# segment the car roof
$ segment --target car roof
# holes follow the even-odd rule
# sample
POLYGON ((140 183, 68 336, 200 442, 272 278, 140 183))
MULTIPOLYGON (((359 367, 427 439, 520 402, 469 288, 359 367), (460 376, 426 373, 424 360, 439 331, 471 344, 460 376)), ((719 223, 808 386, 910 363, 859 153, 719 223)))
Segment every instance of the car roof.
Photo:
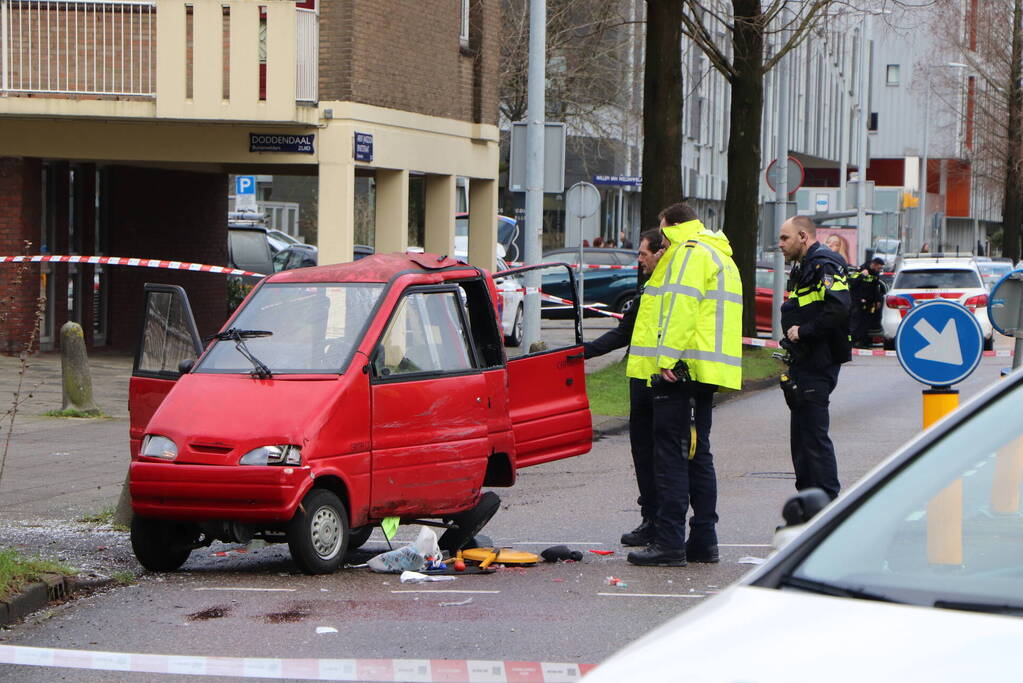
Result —
POLYGON ((972 257, 966 258, 938 257, 940 258, 908 258, 903 260, 900 266, 899 270, 919 270, 923 269, 934 270, 946 269, 955 270, 970 270, 977 271, 978 267, 972 257))
POLYGON ((476 268, 450 256, 425 253, 395 253, 369 255, 356 261, 283 271, 269 277, 266 282, 281 283, 310 283, 369 282, 384 283, 401 274, 423 275, 423 283, 429 283, 470 276, 478 272, 476 268))

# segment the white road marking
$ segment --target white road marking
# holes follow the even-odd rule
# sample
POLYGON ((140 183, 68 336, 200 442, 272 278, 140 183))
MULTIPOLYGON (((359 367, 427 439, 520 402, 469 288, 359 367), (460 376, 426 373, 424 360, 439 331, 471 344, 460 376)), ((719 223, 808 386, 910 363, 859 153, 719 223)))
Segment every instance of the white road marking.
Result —
POLYGON ((196 591, 236 591, 259 592, 294 592, 298 589, 290 588, 269 588, 247 587, 199 587, 192 589, 196 591))
POLYGON ((630 597, 642 597, 671 598, 698 599, 706 597, 704 594, 658 594, 636 593, 606 592, 598 592, 597 596, 630 597))
POLYGON ((498 594, 502 591, 496 590, 442 590, 436 589, 432 590, 426 589, 422 589, 418 590, 391 590, 391 594, 414 593, 450 594, 498 594))
POLYGON ((773 544, 717 544, 721 547, 762 547, 769 548, 774 547, 773 544))

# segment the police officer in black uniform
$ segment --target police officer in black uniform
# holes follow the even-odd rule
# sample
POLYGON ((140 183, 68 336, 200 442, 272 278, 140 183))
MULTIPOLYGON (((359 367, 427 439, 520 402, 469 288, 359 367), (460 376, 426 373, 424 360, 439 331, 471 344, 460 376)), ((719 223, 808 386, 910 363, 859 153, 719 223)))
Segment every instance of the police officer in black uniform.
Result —
POLYGON ((817 242, 815 222, 805 216, 795 216, 782 224, 778 244, 788 261, 794 262, 788 282, 789 299, 781 305, 783 344, 790 356, 789 384, 784 394, 791 411, 790 426, 791 452, 798 491, 818 486, 834 499, 840 491, 834 447, 829 435, 829 398, 837 383, 840 364, 851 360, 848 330, 848 315, 850 300, 845 263, 841 256, 817 242))
MULTIPOLYGON (((641 507, 642 523, 635 529, 622 535, 621 544, 629 546, 646 545, 653 540, 653 528, 650 520, 654 519, 657 506, 657 499, 653 463, 653 410, 651 390, 643 380, 630 378, 630 445, 640 494, 638 501, 641 507)), ((617 326, 591 342, 584 343, 584 352, 586 360, 628 345, 631 339, 643 286, 663 253, 662 236, 659 229, 650 229, 641 234, 638 260, 640 285, 634 298, 617 326)))
POLYGON ((857 269, 849 268, 848 282, 852 304, 850 312, 850 334, 854 346, 865 348, 870 346, 869 332, 876 314, 880 310, 884 289, 880 274, 885 262, 880 258, 874 258, 857 269))

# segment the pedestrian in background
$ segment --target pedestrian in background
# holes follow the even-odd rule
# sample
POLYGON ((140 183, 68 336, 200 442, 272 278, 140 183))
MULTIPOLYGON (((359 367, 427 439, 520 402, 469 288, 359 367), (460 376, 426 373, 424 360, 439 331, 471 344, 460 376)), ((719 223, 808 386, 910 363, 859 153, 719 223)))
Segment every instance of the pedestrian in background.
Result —
POLYGON ((885 263, 881 258, 876 257, 861 265, 858 269, 849 269, 848 283, 852 305, 850 311, 850 334, 853 346, 864 348, 872 346, 869 333, 876 314, 880 309, 883 298, 884 286, 879 278, 885 263))
MULTIPOLYGON (((629 546, 647 545, 652 539, 652 523, 656 510, 656 492, 653 467, 652 396, 646 380, 629 378, 630 400, 629 429, 631 451, 639 493, 638 502, 641 508, 642 520, 636 528, 622 535, 621 544, 629 546)), ((640 285, 634 298, 616 327, 606 332, 595 340, 584 344, 584 357, 588 359, 605 354, 628 345, 631 339, 644 285, 640 285)), ((661 230, 656 228, 642 232, 637 260, 641 282, 651 274, 663 253, 661 230)))
POLYGON ((779 234, 779 246, 787 261, 794 262, 788 282, 789 298, 781 305, 783 344, 790 355, 789 384, 785 395, 790 411, 790 450, 796 477, 796 490, 821 487, 833 500, 840 490, 834 447, 829 435, 829 399, 837 384, 840 365, 851 359, 848 330, 849 293, 846 275, 846 265, 840 255, 819 243, 816 238, 816 225, 808 216, 796 216, 784 222, 779 234))
POLYGON ((641 297, 627 363, 627 377, 651 383, 654 476, 657 499, 648 547, 628 554, 627 560, 635 565, 685 566, 688 558, 694 561, 717 562, 718 556, 716 500, 717 490, 709 439, 713 393, 719 386, 737 389, 741 386, 741 351, 742 285, 726 236, 707 230, 687 204, 676 204, 661 212, 662 233, 668 244, 641 297), (696 400, 696 431, 706 435, 705 443, 691 443, 691 398, 696 400), (690 502, 694 509, 687 542, 686 518, 690 502))

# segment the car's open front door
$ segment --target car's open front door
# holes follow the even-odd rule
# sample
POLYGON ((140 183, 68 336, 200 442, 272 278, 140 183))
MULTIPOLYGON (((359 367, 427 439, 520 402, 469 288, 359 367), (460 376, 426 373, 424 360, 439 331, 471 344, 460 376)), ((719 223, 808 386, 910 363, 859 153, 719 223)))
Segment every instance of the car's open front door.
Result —
MULTIPOLYGON (((561 320, 542 326, 541 340, 528 349, 522 348, 524 355, 508 358, 509 392, 509 409, 516 445, 516 467, 524 467, 589 452, 592 440, 592 425, 585 385, 585 374, 582 345, 581 310, 576 300, 572 307, 573 317, 571 322, 561 320)), ((574 273, 564 264, 544 264, 495 273, 495 277, 542 269, 541 272, 559 268, 568 270, 573 301, 576 291, 574 273)))
POLYGON ((182 372, 182 362, 197 360, 203 348, 186 293, 180 286, 147 283, 145 287, 144 316, 129 387, 130 439, 131 454, 137 453, 149 421, 182 372))

